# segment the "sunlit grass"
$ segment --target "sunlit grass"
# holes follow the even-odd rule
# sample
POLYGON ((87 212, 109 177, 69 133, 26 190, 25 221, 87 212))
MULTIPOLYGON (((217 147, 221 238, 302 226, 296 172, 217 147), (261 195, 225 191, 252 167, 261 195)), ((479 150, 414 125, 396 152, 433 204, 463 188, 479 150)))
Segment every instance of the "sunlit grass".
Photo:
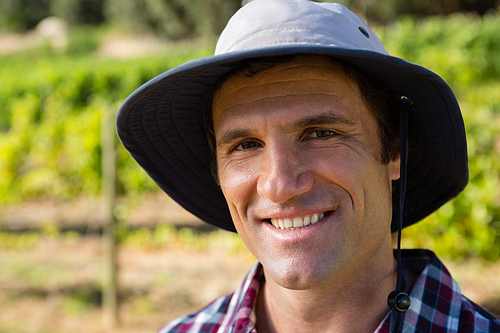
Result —
MULTIPOLYGON (((182 249, 198 251, 205 251, 216 250, 223 251, 229 254, 247 252, 246 248, 238 234, 221 230, 217 230, 209 232, 200 232, 188 227, 177 228, 173 225, 164 223, 160 223, 153 229, 142 227, 134 230, 130 230, 124 227, 117 227, 117 241, 120 245, 129 246, 139 249, 145 250, 174 249, 182 249)), ((14 250, 29 250, 42 242, 50 240, 59 241, 67 245, 77 245, 82 236, 77 231, 61 231, 54 222, 43 225, 41 229, 28 231, 20 233, 6 232, 0 232, 0 248, 14 250)))
POLYGON ((165 224, 159 223, 154 230, 143 227, 136 230, 132 230, 118 229, 118 239, 120 243, 126 245, 144 249, 160 249, 177 248, 199 251, 221 250, 227 253, 239 253, 248 251, 238 234, 228 232, 221 230, 217 230, 209 232, 199 232, 194 229, 185 227, 179 229, 170 224, 165 224))

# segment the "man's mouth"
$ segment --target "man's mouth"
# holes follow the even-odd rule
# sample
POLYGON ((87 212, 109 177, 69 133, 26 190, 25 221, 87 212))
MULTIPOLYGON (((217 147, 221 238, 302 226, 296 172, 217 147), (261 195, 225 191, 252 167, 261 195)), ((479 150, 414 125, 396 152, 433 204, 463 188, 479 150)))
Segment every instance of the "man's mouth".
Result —
POLYGON ((268 221, 276 228, 283 230, 293 230, 302 228, 311 225, 315 224, 326 216, 333 212, 330 211, 320 213, 316 213, 311 215, 300 217, 289 218, 277 219, 269 219, 268 221))

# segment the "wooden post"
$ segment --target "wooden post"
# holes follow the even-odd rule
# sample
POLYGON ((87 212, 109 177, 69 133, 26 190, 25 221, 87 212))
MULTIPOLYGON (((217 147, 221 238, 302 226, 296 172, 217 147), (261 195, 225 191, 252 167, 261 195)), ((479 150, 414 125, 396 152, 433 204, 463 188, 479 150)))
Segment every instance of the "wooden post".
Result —
POLYGON ((117 253, 116 230, 116 221, 114 213, 116 190, 115 186, 116 170, 116 164, 114 115, 114 111, 108 107, 104 107, 101 116, 101 140, 102 184, 102 196, 105 215, 103 227, 103 240, 105 252, 104 267, 104 276, 102 296, 102 313, 103 325, 106 330, 112 330, 118 326, 118 308, 117 253))

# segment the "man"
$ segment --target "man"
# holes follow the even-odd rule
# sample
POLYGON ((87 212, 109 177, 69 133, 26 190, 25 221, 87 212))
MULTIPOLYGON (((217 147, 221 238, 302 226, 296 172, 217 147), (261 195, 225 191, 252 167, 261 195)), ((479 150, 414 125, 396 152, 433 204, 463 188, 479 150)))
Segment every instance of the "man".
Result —
POLYGON ((124 145, 161 188, 188 210, 207 222, 224 229, 238 232, 246 245, 258 260, 242 284, 233 294, 219 298, 205 308, 167 324, 160 332, 464 332, 500 332, 500 322, 487 312, 465 298, 438 259, 429 250, 402 251, 392 249, 391 234, 422 219, 460 192, 468 181, 465 133, 459 107, 451 90, 438 76, 425 69, 388 55, 380 41, 358 17, 341 5, 300 0, 254 0, 236 13, 222 34, 214 56, 187 63, 162 74, 133 93, 121 107, 117 119, 118 133, 124 145))

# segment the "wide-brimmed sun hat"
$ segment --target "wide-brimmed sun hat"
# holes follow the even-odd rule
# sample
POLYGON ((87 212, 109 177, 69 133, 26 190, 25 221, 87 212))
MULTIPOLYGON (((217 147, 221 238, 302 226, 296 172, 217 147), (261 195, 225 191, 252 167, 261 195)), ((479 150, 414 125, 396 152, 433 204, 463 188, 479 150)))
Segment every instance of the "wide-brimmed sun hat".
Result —
MULTIPOLYGON (((434 211, 462 191, 468 181, 468 169, 465 130, 459 106, 451 89, 439 76, 422 67, 389 55, 378 38, 361 19, 342 5, 301 0, 255 0, 241 8, 231 19, 219 39, 214 55, 189 62, 167 71, 143 85, 128 97, 118 111, 116 124, 119 137, 124 146, 161 189, 186 209, 205 222, 230 231, 235 231, 225 199, 211 172, 211 154, 206 135, 205 120, 206 104, 214 85, 229 71, 244 60, 270 56, 289 55, 302 53, 328 55, 350 64, 396 96, 406 96, 413 102, 410 109, 408 130, 411 141, 408 156, 406 198, 404 205, 404 227, 413 224, 434 211)), ((399 213, 399 192, 394 190, 392 231, 397 230, 397 217, 399 213)))

